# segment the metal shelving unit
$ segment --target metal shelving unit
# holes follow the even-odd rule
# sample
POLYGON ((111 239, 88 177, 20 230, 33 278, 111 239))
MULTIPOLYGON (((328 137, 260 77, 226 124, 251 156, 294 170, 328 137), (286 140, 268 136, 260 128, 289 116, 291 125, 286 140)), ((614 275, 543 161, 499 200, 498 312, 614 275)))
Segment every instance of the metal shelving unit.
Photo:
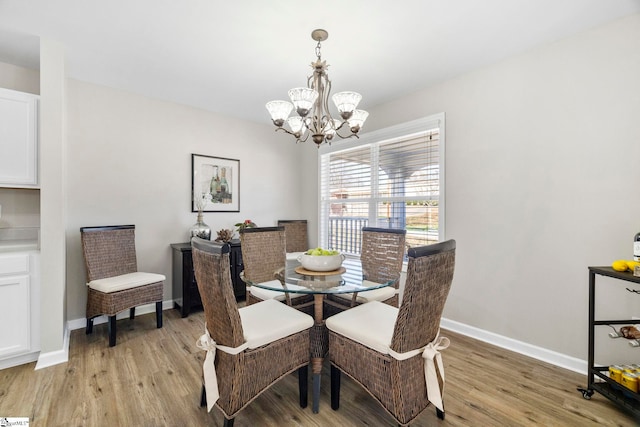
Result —
MULTIPOLYGON (((620 325, 637 323, 638 320, 629 319, 595 320, 595 297, 596 275, 605 276, 640 285, 640 277, 636 277, 630 272, 619 272, 610 267, 588 267, 589 273, 589 326, 588 349, 588 377, 586 389, 578 388, 585 399, 589 399, 596 391, 631 413, 637 418, 640 418, 640 393, 635 393, 607 377, 608 366, 596 366, 594 361, 595 331, 596 326, 603 325, 620 325)), ((626 289, 637 294, 638 292, 626 289)))

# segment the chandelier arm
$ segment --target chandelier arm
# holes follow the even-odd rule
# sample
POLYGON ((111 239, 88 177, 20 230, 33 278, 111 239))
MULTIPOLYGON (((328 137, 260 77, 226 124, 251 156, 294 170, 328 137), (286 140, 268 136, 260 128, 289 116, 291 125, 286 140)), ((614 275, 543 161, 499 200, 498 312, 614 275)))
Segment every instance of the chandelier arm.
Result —
POLYGON ((309 135, 309 132, 305 132, 305 136, 302 140, 300 137, 301 136, 300 132, 295 133, 290 131, 283 127, 279 127, 275 129, 276 133, 278 131, 282 131, 286 133, 295 137, 296 138, 296 142, 304 142, 308 139, 309 135))
POLYGON ((326 82, 323 102, 324 110, 324 115, 323 132, 325 132, 327 125, 333 125, 334 122, 329 109, 329 95, 330 97, 332 83, 329 79, 327 74, 325 74, 325 80, 326 82))
POLYGON ((339 133, 336 131, 335 135, 341 138, 342 139, 348 139, 354 137, 358 139, 359 139, 359 135, 357 133, 353 133, 353 132, 348 135, 344 136, 339 133))

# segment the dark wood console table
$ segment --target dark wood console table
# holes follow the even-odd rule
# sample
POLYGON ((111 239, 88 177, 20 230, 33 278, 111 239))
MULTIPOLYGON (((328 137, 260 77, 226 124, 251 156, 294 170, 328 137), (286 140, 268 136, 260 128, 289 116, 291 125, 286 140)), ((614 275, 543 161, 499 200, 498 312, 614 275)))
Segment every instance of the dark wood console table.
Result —
MULTIPOLYGON (((193 268, 191 243, 175 243, 170 245, 172 249, 172 287, 174 303, 174 307, 180 311, 182 317, 187 317, 193 307, 201 308, 202 304, 194 274, 193 268)), ((230 269, 232 282, 236 299, 241 299, 245 298, 246 286, 240 277, 240 273, 243 269, 241 248, 239 240, 235 239, 230 242, 231 249, 230 256, 230 269)))

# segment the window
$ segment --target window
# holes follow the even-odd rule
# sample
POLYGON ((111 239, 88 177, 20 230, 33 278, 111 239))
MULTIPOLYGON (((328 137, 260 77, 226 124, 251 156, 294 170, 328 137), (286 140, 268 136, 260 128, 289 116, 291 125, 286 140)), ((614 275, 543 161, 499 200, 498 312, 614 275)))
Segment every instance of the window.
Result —
POLYGON ((320 205, 320 246, 327 248, 332 248, 348 254, 360 255, 361 227, 367 226, 407 230, 407 243, 409 247, 420 246, 444 240, 444 113, 363 135, 359 140, 343 141, 334 145, 321 147, 319 159, 320 205))

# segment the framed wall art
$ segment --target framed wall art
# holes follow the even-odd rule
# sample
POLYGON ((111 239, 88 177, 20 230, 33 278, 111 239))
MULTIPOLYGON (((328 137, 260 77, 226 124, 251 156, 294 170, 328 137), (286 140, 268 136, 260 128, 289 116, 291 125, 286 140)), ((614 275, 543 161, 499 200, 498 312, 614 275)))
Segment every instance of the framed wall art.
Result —
POLYGON ((196 154, 192 154, 192 212, 202 211, 207 212, 239 212, 239 187, 240 161, 238 160, 196 154))

